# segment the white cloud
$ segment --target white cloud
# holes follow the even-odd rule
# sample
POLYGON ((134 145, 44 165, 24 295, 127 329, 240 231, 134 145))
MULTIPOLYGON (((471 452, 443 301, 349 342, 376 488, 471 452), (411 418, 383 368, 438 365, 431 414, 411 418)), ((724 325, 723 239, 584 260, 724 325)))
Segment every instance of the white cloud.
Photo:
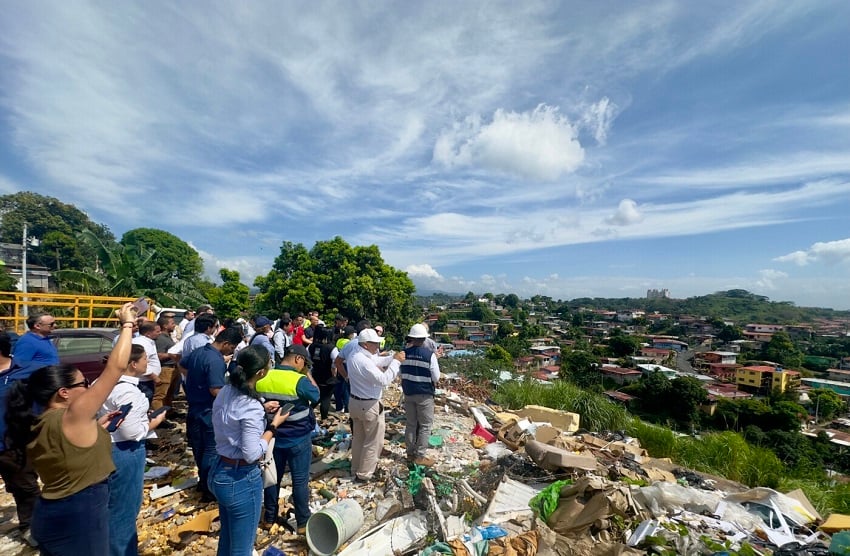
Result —
POLYGON ((589 105, 584 111, 580 120, 580 124, 591 132, 594 138, 599 145, 605 145, 607 141, 607 136, 618 110, 617 105, 612 102, 608 97, 604 97, 597 102, 589 105))
POLYGON ((433 152, 433 160, 448 168, 469 166, 486 170, 495 170, 527 178, 543 181, 552 181, 577 169, 584 159, 584 151, 577 138, 577 132, 568 120, 560 114, 558 108, 541 104, 531 111, 519 113, 497 109, 490 123, 483 123, 479 116, 470 116, 460 123, 455 123, 451 129, 443 131, 437 140, 433 152))
POLYGON ((414 265, 408 265, 404 270, 412 277, 442 280, 443 278, 438 271, 428 264, 416 264, 414 265))
POLYGON ((772 269, 763 269, 759 271, 759 278, 755 283, 757 286, 766 290, 777 290, 776 280, 777 281, 788 277, 788 274, 784 272, 772 269))
POLYGON ((773 259, 779 262, 788 262, 803 266, 819 262, 829 264, 850 262, 850 238, 828 242, 818 242, 812 245, 808 250, 802 251, 796 251, 773 259))
POLYGON ((619 204, 616 213, 606 219, 606 223, 619 226, 626 226, 640 222, 643 218, 643 216, 639 210, 636 202, 630 199, 622 199, 619 204))

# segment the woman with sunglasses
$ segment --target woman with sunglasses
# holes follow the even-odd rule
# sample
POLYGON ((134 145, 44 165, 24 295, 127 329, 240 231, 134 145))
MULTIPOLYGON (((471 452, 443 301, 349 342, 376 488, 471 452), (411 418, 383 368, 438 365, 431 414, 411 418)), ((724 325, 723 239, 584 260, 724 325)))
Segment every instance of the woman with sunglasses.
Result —
POLYGON ((98 420, 94 417, 122 375, 128 364, 131 348, 133 322, 137 314, 131 303, 127 303, 117 311, 121 326, 119 338, 97 383, 91 387, 78 369, 67 365, 55 365, 37 369, 26 382, 20 380, 10 388, 7 410, 8 435, 12 446, 22 447, 43 482, 42 495, 36 502, 31 525, 32 536, 38 542, 41 554, 53 556, 74 556, 108 554, 109 521, 108 516, 109 489, 107 479, 115 469, 112 458, 110 436, 103 427, 115 414, 111 412, 98 420))

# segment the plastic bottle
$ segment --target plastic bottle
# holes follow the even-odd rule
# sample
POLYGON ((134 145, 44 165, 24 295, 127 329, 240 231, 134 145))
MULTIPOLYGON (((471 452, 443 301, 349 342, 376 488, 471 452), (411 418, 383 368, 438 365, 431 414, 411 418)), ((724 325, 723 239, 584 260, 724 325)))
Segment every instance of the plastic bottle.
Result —
POLYGON ((268 546, 264 551, 261 556, 286 556, 284 552, 274 546, 268 546))

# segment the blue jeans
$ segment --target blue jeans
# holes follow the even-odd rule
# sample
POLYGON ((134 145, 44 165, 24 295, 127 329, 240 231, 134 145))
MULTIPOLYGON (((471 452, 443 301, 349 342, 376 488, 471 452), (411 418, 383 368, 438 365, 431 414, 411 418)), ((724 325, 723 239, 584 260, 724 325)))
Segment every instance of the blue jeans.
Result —
POLYGON ((31 526, 32 537, 39 543, 39 551, 42 556, 77 556, 101 554, 108 554, 109 526, 108 512, 109 490, 108 482, 106 480, 88 487, 77 493, 61 499, 50 500, 39 497, 35 505, 31 526))
POLYGON ((138 539, 136 521, 142 503, 143 493, 144 472, 146 453, 143 442, 128 441, 112 444, 112 456, 116 469, 108 479, 110 493, 108 505, 109 517, 109 556, 134 556, 138 554, 138 539))
POLYGON ((335 406, 335 411, 341 411, 343 410, 347 412, 349 408, 350 390, 349 382, 341 377, 339 377, 339 381, 335 386, 334 392, 335 406))
POLYGON ((279 485, 288 464, 292 477, 293 499, 294 511, 298 527, 304 527, 310 517, 309 500, 309 472, 312 461, 312 444, 310 435, 306 435, 303 439, 298 440, 295 445, 287 447, 279 447, 276 442, 273 455, 277 471, 277 484, 264 488, 264 520, 268 523, 274 523, 279 513, 279 485))
POLYGON ((193 455, 198 471, 199 480, 198 489, 201 493, 209 493, 208 484, 209 471, 218 458, 215 448, 215 439, 211 419, 212 409, 199 412, 194 412, 190 410, 187 416, 186 426, 188 443, 192 449, 193 455))
POLYGON ((221 525, 217 554, 221 556, 252 556, 257 526, 260 518, 263 490, 261 473, 257 464, 241 465, 231 465, 218 458, 210 472, 208 487, 218 501, 221 525))

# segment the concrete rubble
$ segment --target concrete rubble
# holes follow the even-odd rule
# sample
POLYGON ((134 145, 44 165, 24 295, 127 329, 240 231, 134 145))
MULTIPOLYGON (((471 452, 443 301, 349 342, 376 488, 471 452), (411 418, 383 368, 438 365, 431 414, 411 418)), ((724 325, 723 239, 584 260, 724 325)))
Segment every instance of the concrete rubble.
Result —
MULTIPOLYGON (((450 382, 437 395, 437 408, 429 455, 438 462, 432 469, 406 466, 403 442, 405 422, 398 388, 390 386, 385 395, 387 430, 379 471, 372 483, 354 484, 349 475, 350 433, 343 415, 333 413, 314 440, 314 461, 310 472, 313 512, 345 499, 357 500, 365 516, 363 527, 337 552, 344 555, 437 555, 573 556, 647 554, 737 554, 762 555, 827 554, 831 535, 850 528, 848 516, 828 516, 826 530, 817 528, 824 521, 800 492, 784 494, 764 488, 749 489, 743 485, 679 468, 668 460, 652 459, 636 440, 620 434, 582 432, 578 415, 532 406, 513 412, 485 405, 479 391, 463 382, 455 392, 450 382)), ((197 480, 181 426, 161 433, 155 450, 151 450, 145 500, 138 520, 140 552, 144 556, 215 554, 218 531, 216 504, 201 504, 193 486, 197 480)), ((18 535, 12 498, 4 490, 0 498, 0 555, 37 555, 18 535)), ((287 555, 308 555, 307 542, 285 525, 275 525, 269 530, 258 529, 257 554, 272 545, 287 555)), ((281 490, 282 508, 291 494, 286 477, 281 490)))

